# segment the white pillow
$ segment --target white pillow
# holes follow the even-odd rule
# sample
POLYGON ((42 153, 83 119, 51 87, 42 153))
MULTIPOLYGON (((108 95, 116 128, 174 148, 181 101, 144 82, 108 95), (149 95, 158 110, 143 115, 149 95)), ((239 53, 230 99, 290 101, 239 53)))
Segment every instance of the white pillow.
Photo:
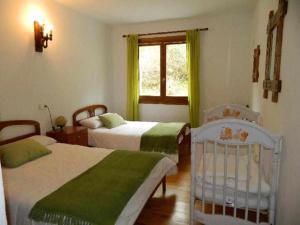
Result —
POLYGON ((45 146, 57 143, 58 142, 54 139, 50 137, 40 135, 36 135, 31 137, 30 138, 39 143, 45 146))
POLYGON ((79 124, 83 126, 91 129, 95 129, 103 126, 103 124, 100 120, 98 116, 95 116, 90 118, 84 119, 79 121, 79 124))

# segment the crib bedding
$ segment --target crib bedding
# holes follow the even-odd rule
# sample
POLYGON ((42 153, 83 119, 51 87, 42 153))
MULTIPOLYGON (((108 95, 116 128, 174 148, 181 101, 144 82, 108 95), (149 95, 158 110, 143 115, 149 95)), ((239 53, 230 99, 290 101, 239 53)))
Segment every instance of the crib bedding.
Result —
MULTIPOLYGON (((54 144, 47 146, 53 153, 49 155, 38 159, 14 169, 9 169, 3 168, 3 174, 5 194, 7 199, 7 209, 9 221, 14 225, 43 225, 47 223, 38 222, 28 219, 28 214, 36 202, 48 195, 72 179, 96 164, 114 151, 112 150, 95 148, 91 149, 87 147, 63 144, 54 144)), ((132 196, 119 216, 115 224, 133 224, 155 187, 164 176, 176 172, 176 166, 172 161, 165 157, 154 166, 154 167, 149 175, 146 179, 132 196)))
MULTIPOLYGON (((246 189, 242 188, 240 188, 241 183, 239 181, 238 191, 236 192, 237 194, 237 201, 235 205, 239 208, 243 208, 246 204, 246 189)), ((254 192, 250 192, 252 188, 252 190, 257 187, 252 187, 250 186, 248 197, 248 206, 255 209, 257 206, 258 198, 258 194, 254 192)), ((223 189, 224 185, 216 185, 215 188, 215 203, 217 203, 221 205, 223 204, 223 189)), ((213 200, 213 186, 212 182, 206 182, 205 185, 205 197, 206 201, 208 201, 212 202, 213 200)), ((234 187, 229 187, 229 185, 226 186, 226 202, 233 203, 234 203, 235 195, 234 182, 232 182, 233 186, 234 187)), ((261 193, 261 197, 260 202, 259 204, 261 209, 267 209, 269 205, 269 192, 265 193, 261 193)), ((200 177, 198 177, 197 180, 196 196, 200 199, 202 198, 202 190, 203 184, 200 177)), ((266 186, 269 188, 269 185, 266 186)))
MULTIPOLYGON (((248 155, 243 155, 239 157, 238 169, 237 190, 237 200, 236 205, 241 208, 245 206, 245 201, 247 189, 247 175, 248 155)), ((250 164, 251 164, 249 184, 249 207, 257 208, 259 185, 258 178, 259 180, 258 166, 253 157, 250 157, 250 164)), ((225 184, 224 181, 224 154, 217 154, 216 159, 216 165, 215 192, 216 190, 215 201, 216 203, 223 204, 223 189, 225 184)), ((226 202, 234 202, 235 184, 235 155, 229 154, 227 157, 227 168, 226 191, 226 202)), ((214 154, 212 153, 206 153, 205 160, 206 173, 205 176, 205 198, 210 201, 212 201, 213 191, 213 184, 214 180, 213 176, 214 154)), ((262 173, 260 186, 261 196, 260 205, 261 209, 268 209, 268 199, 270 192, 270 185, 266 181, 264 176, 262 173)), ((196 193, 197 197, 202 198, 203 172, 203 155, 201 155, 200 163, 198 169, 200 175, 196 176, 196 180, 197 186, 196 193)))
MULTIPOLYGON (((248 156, 244 155, 239 157, 238 170, 238 190, 246 193, 247 183, 247 174, 248 156)), ((250 162, 251 165, 249 177, 250 177, 249 184, 249 193, 258 193, 258 188, 259 172, 258 165, 252 156, 250 162)), ((234 189, 235 185, 235 155, 227 155, 227 181, 226 187, 234 189)), ((223 187, 224 183, 224 154, 217 154, 216 161, 216 185, 223 187)), ((213 177, 214 153, 206 153, 205 160, 206 171, 206 175, 205 179, 206 183, 213 184, 213 177)), ((270 191, 270 187, 265 178, 263 174, 261 174, 261 195, 268 196, 270 191)), ((200 174, 197 179, 201 180, 203 173, 203 161, 201 156, 200 164, 198 169, 200 174)))
MULTIPOLYGON (((126 124, 110 129, 102 127, 95 129, 88 129, 88 142, 90 146, 95 146, 103 148, 118 149, 124 149, 137 151, 140 150, 141 139, 143 134, 158 124, 158 122, 152 122, 130 121, 126 121, 126 124)), ((178 154, 176 153, 174 154, 172 153, 167 155, 174 161, 178 163, 178 154)), ((183 140, 182 136, 179 141, 179 142, 183 140)), ((190 133, 187 129, 186 134, 190 133)))
MULTIPOLYGON (((231 206, 236 205, 237 208, 244 208, 246 204, 246 194, 247 193, 238 191, 237 194, 237 201, 234 205, 235 196, 235 192, 232 188, 227 188, 226 192, 226 196, 225 200, 228 206, 231 206)), ((223 203, 223 187, 216 186, 215 193, 215 197, 214 202, 217 204, 222 205, 223 203)), ((205 201, 209 202, 213 202, 213 185, 209 184, 205 184, 205 201)), ((257 209, 258 198, 257 194, 253 194, 249 193, 248 198, 248 207, 253 209, 257 209)), ((268 209, 269 205, 269 198, 267 197, 261 196, 259 204, 261 209, 263 210, 268 209)), ((200 199, 202 199, 202 186, 201 182, 198 182, 197 187, 195 191, 195 195, 200 199)))

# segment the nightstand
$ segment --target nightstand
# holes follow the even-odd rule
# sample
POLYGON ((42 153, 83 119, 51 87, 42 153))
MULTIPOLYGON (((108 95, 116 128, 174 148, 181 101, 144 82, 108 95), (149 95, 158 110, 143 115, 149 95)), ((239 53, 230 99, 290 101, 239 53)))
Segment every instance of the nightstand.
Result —
POLYGON ((63 130, 48 131, 46 134, 46 135, 55 139, 59 142, 62 143, 72 144, 77 145, 88 146, 88 132, 87 128, 78 126, 67 126, 62 129, 63 130))

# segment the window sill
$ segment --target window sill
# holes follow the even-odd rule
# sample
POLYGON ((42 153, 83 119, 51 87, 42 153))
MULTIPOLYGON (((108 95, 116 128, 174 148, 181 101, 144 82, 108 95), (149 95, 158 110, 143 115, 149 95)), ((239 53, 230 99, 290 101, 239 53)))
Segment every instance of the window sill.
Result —
POLYGON ((151 96, 140 96, 139 101, 140 104, 158 104, 175 105, 188 105, 188 98, 186 97, 169 97, 151 96))

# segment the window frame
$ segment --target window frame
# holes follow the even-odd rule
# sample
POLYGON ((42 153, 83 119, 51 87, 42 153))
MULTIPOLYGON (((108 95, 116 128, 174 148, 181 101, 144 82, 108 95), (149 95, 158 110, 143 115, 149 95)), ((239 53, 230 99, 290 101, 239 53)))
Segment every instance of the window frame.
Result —
MULTIPOLYGON (((139 95, 139 103, 146 104, 160 104, 181 105, 188 105, 188 97, 186 96, 167 96, 166 93, 166 69, 167 64, 166 59, 167 61, 166 52, 166 46, 170 44, 186 44, 186 36, 184 35, 178 35, 176 36, 155 37, 153 38, 139 38, 139 47, 142 46, 146 46, 159 45, 160 47, 160 96, 157 96, 139 95)), ((140 75, 139 78, 140 80, 140 75)))

